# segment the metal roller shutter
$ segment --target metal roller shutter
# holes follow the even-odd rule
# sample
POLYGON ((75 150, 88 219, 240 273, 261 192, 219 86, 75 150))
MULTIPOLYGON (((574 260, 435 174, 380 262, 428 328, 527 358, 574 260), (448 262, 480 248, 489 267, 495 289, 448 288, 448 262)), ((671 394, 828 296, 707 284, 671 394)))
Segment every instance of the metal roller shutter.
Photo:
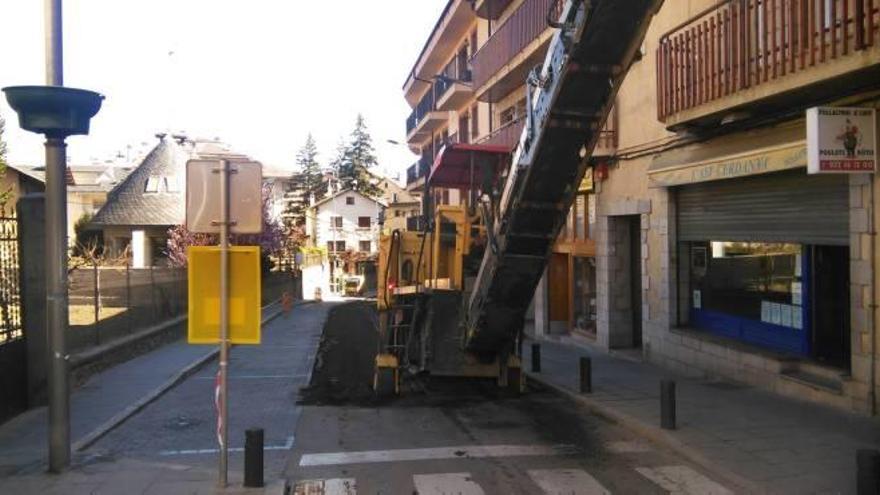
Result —
POLYGON ((849 198, 848 177, 844 175, 807 175, 802 168, 794 171, 688 185, 677 188, 678 224, 679 239, 685 241, 745 241, 790 242, 824 245, 849 245, 849 198))

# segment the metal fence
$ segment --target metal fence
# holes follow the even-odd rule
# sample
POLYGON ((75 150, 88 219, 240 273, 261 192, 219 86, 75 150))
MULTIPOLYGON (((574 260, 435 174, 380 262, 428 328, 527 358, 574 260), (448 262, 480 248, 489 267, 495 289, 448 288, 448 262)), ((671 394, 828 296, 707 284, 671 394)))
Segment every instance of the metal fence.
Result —
POLYGON ((156 267, 145 269, 133 269, 126 266, 91 266, 85 265, 72 271, 69 278, 69 307, 70 331, 68 339, 70 349, 74 351, 104 343, 187 313, 187 283, 186 270, 182 268, 156 267))
POLYGON ((0 345, 23 338, 22 328, 21 307, 19 287, 18 225, 15 215, 4 211, 0 211, 0 345))
MULTIPOLYGON (((72 271, 69 278, 69 297, 70 331, 68 339, 70 349, 75 352, 86 348, 103 344, 187 313, 188 307, 188 284, 186 268, 156 267, 145 269, 134 269, 123 266, 104 266, 84 265, 72 271)), ((267 304, 280 298, 285 291, 295 298, 300 298, 296 275, 290 272, 274 271, 262 275, 262 304, 267 304)))

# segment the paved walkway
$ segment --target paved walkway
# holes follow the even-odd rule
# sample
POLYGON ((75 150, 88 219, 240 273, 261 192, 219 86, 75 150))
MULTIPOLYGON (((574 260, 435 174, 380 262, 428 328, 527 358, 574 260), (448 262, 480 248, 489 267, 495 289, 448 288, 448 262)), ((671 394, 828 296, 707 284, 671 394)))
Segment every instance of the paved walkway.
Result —
MULTIPOLYGON (((73 444, 89 435, 112 418, 177 375, 186 366, 214 351, 213 346, 188 345, 185 340, 179 340, 95 374, 71 393, 71 440, 73 444)), ((0 477, 18 473, 40 472, 45 469, 48 440, 48 411, 45 406, 25 412, 0 426, 0 477)), ((272 304, 263 308, 263 318, 278 312, 278 304, 272 304)))
MULTIPOLYGON (((582 342, 567 338, 565 342, 541 340, 541 372, 531 374, 534 378, 574 394, 579 390, 578 363, 580 355, 592 357, 593 393, 579 397, 595 410, 674 448, 716 472, 749 481, 754 490, 772 493, 855 493, 855 456, 858 448, 880 448, 880 421, 797 400, 790 399, 748 386, 725 382, 688 379, 651 364, 611 356, 582 342), (674 379, 677 383, 677 431, 660 430, 659 383, 661 379, 674 379)), ((523 350, 526 369, 530 369, 531 341, 526 341, 523 350)))

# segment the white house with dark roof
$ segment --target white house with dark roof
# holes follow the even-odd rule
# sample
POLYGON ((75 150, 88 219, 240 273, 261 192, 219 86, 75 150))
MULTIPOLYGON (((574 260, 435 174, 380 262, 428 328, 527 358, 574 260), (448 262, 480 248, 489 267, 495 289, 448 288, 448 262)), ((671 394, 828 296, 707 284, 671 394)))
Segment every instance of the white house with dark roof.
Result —
POLYGON ((164 254, 167 242, 167 232, 173 226, 183 223, 185 208, 185 167, 192 150, 191 144, 182 138, 159 134, 160 141, 131 173, 109 193, 107 200, 91 221, 90 228, 103 231, 106 252, 111 256, 120 256, 130 247, 133 268, 143 268, 154 265, 164 254))

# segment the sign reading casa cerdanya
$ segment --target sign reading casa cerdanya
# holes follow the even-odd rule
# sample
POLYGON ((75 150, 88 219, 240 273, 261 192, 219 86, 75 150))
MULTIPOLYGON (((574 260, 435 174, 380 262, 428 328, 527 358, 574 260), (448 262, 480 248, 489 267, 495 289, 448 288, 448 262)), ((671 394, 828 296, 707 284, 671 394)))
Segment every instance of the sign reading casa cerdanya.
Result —
POLYGON ((807 126, 808 174, 825 173, 869 173, 875 171, 877 163, 876 123, 875 108, 815 107, 807 110, 806 118, 807 126))

